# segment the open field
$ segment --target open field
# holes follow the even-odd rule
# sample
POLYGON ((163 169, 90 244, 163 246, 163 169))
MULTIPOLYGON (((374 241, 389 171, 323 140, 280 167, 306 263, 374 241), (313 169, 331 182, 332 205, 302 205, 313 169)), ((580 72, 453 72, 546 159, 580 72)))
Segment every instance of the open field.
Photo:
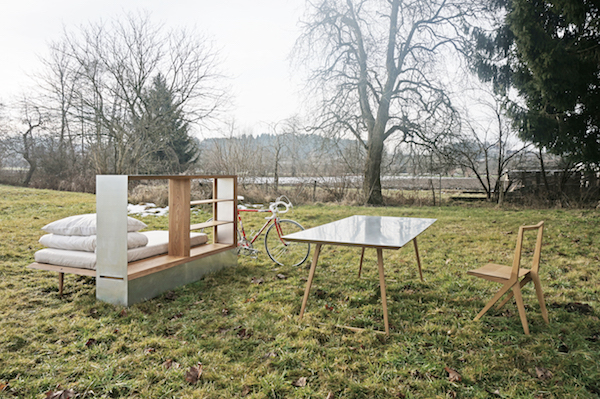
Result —
MULTIPOLYGON (((359 249, 324 246, 303 322, 297 320, 308 271, 304 268, 275 267, 263 251, 256 259, 241 257, 237 268, 228 269, 144 303, 124 309, 95 301, 94 279, 65 276, 65 297, 58 298, 56 274, 26 269, 37 249, 42 226, 61 217, 95 211, 94 195, 0 186, 0 398, 45 398, 47 392, 70 388, 84 398, 117 397, 164 398, 324 398, 405 398, 589 398, 600 397, 600 331, 599 309, 600 210, 532 210, 494 207, 484 204, 449 207, 358 207, 334 205, 307 205, 296 207, 290 216, 308 228, 354 214, 438 218, 437 222, 418 239, 425 281, 419 281, 413 248, 384 252, 387 279, 388 303, 392 333, 389 338, 371 331, 357 333, 335 327, 340 324, 371 329, 383 328, 375 253, 367 250, 362 279, 357 279, 359 249), (545 325, 531 284, 523 289, 531 335, 525 336, 513 301, 499 311, 492 310, 478 322, 471 321, 499 286, 467 275, 466 271, 487 262, 511 263, 518 225, 546 221, 541 273, 551 324, 545 325), (201 362, 203 373, 195 385, 186 380, 186 372, 201 362), (446 367, 460 373, 461 381, 450 381, 446 367)), ((151 228, 165 228, 166 217, 142 217, 151 228)), ((260 224, 262 217, 244 219, 248 226, 260 224)))

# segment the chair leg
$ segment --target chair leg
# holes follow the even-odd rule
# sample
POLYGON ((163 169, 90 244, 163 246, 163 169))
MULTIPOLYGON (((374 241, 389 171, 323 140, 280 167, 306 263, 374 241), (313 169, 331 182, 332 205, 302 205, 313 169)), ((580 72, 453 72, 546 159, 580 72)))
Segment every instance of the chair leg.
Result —
POLYGON ((533 275, 532 278, 535 288, 539 303, 542 315, 546 323, 549 324, 549 320, 542 289, 540 280, 538 275, 533 275))
MULTIPOLYGON (((500 303, 496 306, 496 308, 497 310, 503 307, 513 296, 513 292, 511 290, 509 293, 508 291, 507 297, 500 303)), ((530 280, 531 282, 531 278, 528 274, 520 283, 520 288, 523 288, 525 284, 527 284, 530 280)))
POLYGON ((59 296, 61 299, 63 294, 64 280, 64 273, 60 272, 59 275, 59 296))
POLYGON ((525 334, 528 335, 530 334, 527 321, 522 295, 521 294, 520 285, 514 285, 512 289, 513 291, 519 314, 525 334))
POLYGON ((510 290, 513 285, 517 282, 508 282, 504 284, 504 285, 495 295, 485 306, 474 319, 474 322, 478 320, 497 302, 504 294, 510 290))

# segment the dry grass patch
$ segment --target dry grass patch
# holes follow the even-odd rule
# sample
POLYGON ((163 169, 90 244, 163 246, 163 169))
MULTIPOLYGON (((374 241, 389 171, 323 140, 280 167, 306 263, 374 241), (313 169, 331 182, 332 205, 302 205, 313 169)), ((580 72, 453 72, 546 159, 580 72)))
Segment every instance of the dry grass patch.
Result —
MULTIPOLYGON (((392 334, 389 338, 370 331, 356 333, 335 327, 339 324, 376 329, 383 328, 375 252, 367 250, 362 279, 357 278, 359 249, 324 246, 304 321, 297 321, 307 274, 306 268, 275 267, 263 251, 257 259, 240 258, 238 268, 225 270, 147 302, 124 309, 95 301, 93 279, 67 276, 64 299, 58 299, 55 274, 25 269, 39 246, 40 227, 62 216, 95 211, 93 195, 0 187, 0 383, 1 397, 43 397, 50 390, 72 389, 83 397, 202 398, 326 398, 330 392, 334 398, 538 398, 597 397, 600 391, 600 322, 598 318, 599 211, 502 209, 490 207, 390 207, 382 208, 321 205, 295 207, 290 217, 310 227, 355 214, 438 218, 438 222, 419 237, 425 282, 419 280, 412 247, 384 252, 388 283, 389 309, 392 334), (490 260, 508 262, 513 253, 518 225, 546 220, 541 270, 551 324, 544 324, 531 286, 523 289, 532 336, 524 336, 514 303, 489 313, 479 322, 471 321, 498 287, 466 275, 466 271, 490 260), (196 383, 186 382, 186 373, 201 362, 203 371, 196 383), (447 368, 460 373, 461 380, 450 381, 447 368)), ((166 227, 166 217, 143 218, 152 228, 166 227)), ((244 218, 247 228, 252 229, 263 223, 263 218, 244 218)))

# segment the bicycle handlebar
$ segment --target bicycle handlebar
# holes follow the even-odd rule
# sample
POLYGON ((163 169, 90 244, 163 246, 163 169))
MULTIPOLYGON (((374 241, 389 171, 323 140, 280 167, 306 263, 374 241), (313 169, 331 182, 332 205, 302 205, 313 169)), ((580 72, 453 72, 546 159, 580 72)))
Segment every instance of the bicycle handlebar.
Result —
POLYGON ((238 203, 238 212, 271 212, 271 216, 264 218, 267 219, 272 219, 276 217, 280 214, 283 214, 289 211, 293 206, 291 202, 287 196, 283 195, 278 197, 274 202, 270 203, 268 209, 254 209, 238 203), (284 207, 281 210, 280 207, 284 207))
POLYGON ((289 211, 293 206, 291 202, 287 196, 283 195, 279 197, 278 197, 275 202, 269 204, 269 210, 274 214, 283 214, 289 211), (282 206, 286 209, 282 210, 279 210, 280 205, 281 206, 282 206))

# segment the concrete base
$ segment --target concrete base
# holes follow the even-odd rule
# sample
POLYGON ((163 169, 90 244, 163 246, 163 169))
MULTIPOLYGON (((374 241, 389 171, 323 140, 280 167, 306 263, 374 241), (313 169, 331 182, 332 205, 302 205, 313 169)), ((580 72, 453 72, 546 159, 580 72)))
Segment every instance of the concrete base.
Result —
POLYGON ((207 274, 237 265, 237 255, 235 250, 230 250, 182 264, 171 268, 129 281, 128 284, 127 306, 153 298, 165 292, 176 288, 199 280, 207 274))

